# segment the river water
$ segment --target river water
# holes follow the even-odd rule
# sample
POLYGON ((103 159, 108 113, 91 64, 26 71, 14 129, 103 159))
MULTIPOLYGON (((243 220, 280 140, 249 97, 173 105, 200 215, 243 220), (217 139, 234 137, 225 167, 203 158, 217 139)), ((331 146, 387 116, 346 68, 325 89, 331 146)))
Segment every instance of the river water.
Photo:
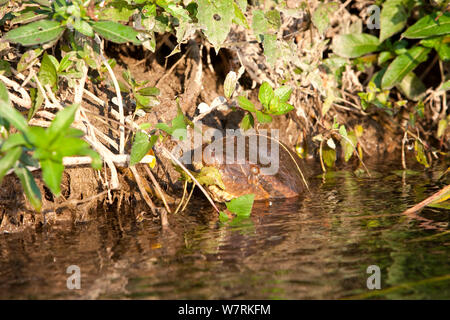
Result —
MULTIPOLYGON (((426 208, 416 215, 407 216, 401 213, 449 183, 448 179, 438 180, 445 167, 441 166, 429 171, 402 171, 395 165, 380 164, 370 167, 372 177, 347 171, 334 172, 312 179, 312 192, 300 198, 266 204, 255 204, 251 218, 237 219, 225 224, 211 218, 212 210, 208 204, 199 199, 193 200, 185 212, 169 218, 170 226, 166 231, 150 220, 137 221, 128 213, 99 212, 96 221, 31 230, 18 234, 0 234, 0 299, 234 299, 450 299, 450 258, 449 209, 426 208), (81 289, 68 289, 67 280, 71 275, 66 272, 69 266, 79 266, 81 289), (379 267, 380 290, 367 288, 368 278, 378 274, 366 272, 369 266, 379 267)), ((375 284, 375 278, 370 278, 368 283, 375 284)))

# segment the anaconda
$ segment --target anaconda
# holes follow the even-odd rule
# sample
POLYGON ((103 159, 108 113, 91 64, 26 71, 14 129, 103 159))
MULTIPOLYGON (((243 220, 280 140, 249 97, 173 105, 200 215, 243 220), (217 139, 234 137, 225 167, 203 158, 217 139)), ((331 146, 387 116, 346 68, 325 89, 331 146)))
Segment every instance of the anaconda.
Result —
POLYGON ((222 202, 247 194, 255 194, 255 200, 265 200, 295 197, 307 191, 306 172, 297 155, 291 151, 286 150, 279 142, 261 135, 245 136, 245 140, 240 140, 235 136, 227 136, 214 142, 215 147, 208 145, 203 146, 202 163, 193 163, 197 169, 203 166, 210 166, 217 168, 222 180, 224 189, 219 188, 216 184, 208 187, 212 197, 217 201, 222 202), (222 145, 222 150, 218 149, 218 145, 222 145), (278 151, 274 149, 272 153, 272 148, 279 148, 278 151))

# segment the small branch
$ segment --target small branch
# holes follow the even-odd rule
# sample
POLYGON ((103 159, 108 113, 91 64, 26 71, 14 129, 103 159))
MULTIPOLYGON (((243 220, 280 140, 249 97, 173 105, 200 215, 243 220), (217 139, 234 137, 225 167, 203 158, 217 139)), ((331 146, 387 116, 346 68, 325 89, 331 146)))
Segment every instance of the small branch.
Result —
POLYGON ((125 134, 123 125, 125 124, 124 115, 123 103, 119 85, 114 73, 111 67, 105 57, 104 57, 102 51, 100 54, 102 61, 106 67, 112 79, 115 88, 119 110, 119 120, 122 126, 120 126, 119 131, 120 131, 119 144, 119 153, 122 154, 124 153, 125 139, 125 134))
POLYGON ((413 214, 421 209, 426 206, 442 197, 445 194, 450 192, 450 185, 447 185, 439 191, 435 193, 421 202, 405 211, 402 213, 407 215, 409 214, 413 214))
POLYGON ((7 78, 6 76, 0 75, 0 80, 5 83, 8 87, 12 87, 15 91, 20 93, 22 97, 23 98, 20 98, 10 93, 9 94, 12 101, 27 109, 31 108, 31 99, 27 91, 23 88, 16 82, 7 78))
POLYGON ((146 164, 145 169, 160 196, 168 213, 172 213, 171 212, 170 208, 166 200, 165 195, 157 181, 154 176, 150 169, 149 169, 147 165, 146 164))

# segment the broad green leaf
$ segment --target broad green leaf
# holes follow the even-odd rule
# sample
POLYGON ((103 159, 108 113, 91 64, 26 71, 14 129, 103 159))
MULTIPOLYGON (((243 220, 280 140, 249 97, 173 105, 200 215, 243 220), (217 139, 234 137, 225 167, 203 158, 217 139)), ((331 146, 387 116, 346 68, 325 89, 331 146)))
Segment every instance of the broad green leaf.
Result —
POLYGON ((77 137, 60 136, 51 146, 51 150, 53 150, 57 153, 58 157, 53 157, 53 160, 62 160, 63 157, 70 156, 80 156, 82 151, 87 148, 89 148, 89 144, 85 141, 77 137))
POLYGON ((445 82, 438 88, 438 91, 445 91, 450 90, 450 80, 449 80, 445 82))
POLYGON ((426 90, 426 88, 422 81, 418 78, 414 72, 409 72, 401 81, 397 86, 400 91, 409 99, 415 101, 419 100, 422 94, 424 94, 426 90))
POLYGON ((269 123, 273 120, 271 116, 258 110, 257 109, 256 114, 257 120, 261 123, 269 123))
POLYGON ((384 52, 380 52, 377 62, 379 66, 381 66, 386 62, 390 60, 394 57, 394 53, 393 55, 390 51, 382 51, 384 52))
POLYGON ((186 138, 187 137, 187 133, 186 129, 187 125, 184 114, 180 108, 178 108, 178 112, 176 117, 171 121, 172 125, 171 127, 164 123, 159 123, 154 126, 159 129, 164 131, 169 134, 174 138, 178 140, 182 140, 186 138))
POLYGON ((253 194, 247 194, 249 195, 244 195, 235 199, 234 199, 227 203, 226 204, 228 210, 234 213, 239 217, 246 217, 250 216, 252 209, 255 195, 253 194))
POLYGON ((252 23, 252 28, 254 32, 255 35, 260 35, 266 33, 268 28, 268 22, 262 10, 260 10, 256 9, 252 11, 253 16, 252 23))
POLYGON ((79 19, 78 19, 74 21, 73 26, 77 31, 84 35, 88 37, 94 37, 94 31, 91 25, 87 22, 83 20, 79 19))
POLYGON ((433 13, 422 18, 413 25, 406 30, 402 35, 402 37, 415 39, 448 34, 450 33, 450 13, 446 12, 437 19, 438 16, 436 12, 433 13))
POLYGON ((359 34, 349 34, 334 36, 332 46, 334 52, 340 56, 348 58, 355 58, 369 53, 374 52, 379 50, 379 39, 375 36, 368 34, 363 33, 359 34))
POLYGON ((138 32, 129 26, 126 26, 116 22, 110 21, 98 21, 91 24, 93 28, 99 35, 103 37, 107 40, 117 43, 124 43, 131 42, 137 45, 141 44, 141 41, 137 39, 138 32))
POLYGON ((41 194, 39 189, 30 171, 25 167, 20 165, 13 170, 18 177, 24 190, 26 196, 28 200, 38 213, 40 212, 42 204, 41 201, 41 194))
POLYGON ((64 55, 59 64, 59 66, 57 72, 64 72, 68 67, 69 69, 70 65, 74 62, 70 60, 76 55, 76 53, 72 51, 64 55))
POLYGON ((214 47, 217 53, 228 35, 235 13, 233 6, 233 0, 217 0, 213 1, 203 0, 198 0, 198 9, 197 18, 200 25, 204 28, 203 32, 214 47))
POLYGON ((381 11, 380 18, 380 43, 403 29, 405 26, 409 15, 405 6, 405 0, 388 0, 383 3, 383 7, 381 11))
POLYGON ((281 18, 280 13, 278 10, 274 9, 269 11, 265 14, 267 21, 272 28, 276 31, 277 31, 280 29, 281 25, 281 18))
POLYGON ((425 153, 423 144, 420 141, 416 140, 415 141, 414 148, 415 150, 416 158, 419 163, 423 165, 427 168, 429 167, 428 161, 425 153))
POLYGON ((353 131, 349 131, 347 135, 347 139, 343 138, 341 139, 341 143, 344 153, 344 158, 346 162, 350 159, 354 152, 356 147, 357 141, 356 135, 353 131))
POLYGON ((267 82, 263 82, 261 86, 260 87, 258 96, 259 100, 264 107, 268 108, 270 102, 274 96, 274 92, 271 86, 267 82))
POLYGON ((285 85, 274 90, 274 95, 278 97, 280 100, 280 102, 287 102, 289 99, 292 93, 292 88, 289 86, 285 85))
POLYGON ((409 49, 407 53, 399 56, 394 59, 387 69, 382 79, 381 86, 384 89, 389 89, 400 82, 407 74, 415 69, 418 65, 426 60, 431 49, 418 46, 416 46, 410 49, 409 49))
POLYGON ((327 167, 331 167, 330 168, 334 166, 336 159, 336 151, 333 149, 327 147, 323 147, 322 154, 323 160, 327 167))
POLYGON ((41 20, 20 27, 12 30, 5 34, 3 39, 13 43, 19 43, 24 46, 28 46, 41 44, 55 40, 61 36, 65 29, 59 22, 52 20, 41 20))
POLYGON ((160 90, 158 88, 154 87, 144 87, 146 88, 139 89, 137 92, 142 95, 145 96, 155 96, 160 95, 160 90))
POLYGON ((0 150, 1 152, 5 152, 9 150, 18 146, 27 145, 28 145, 27 141, 25 139, 24 135, 21 133, 14 133, 9 136, 8 139, 1 144, 1 148, 0 150))
POLYGON ((60 186, 64 169, 63 163, 49 159, 40 161, 42 172, 42 177, 46 185, 51 191, 57 198, 60 194, 60 186))
POLYGON ((38 75, 39 80, 43 86, 47 85, 47 84, 51 86, 52 88, 56 88, 58 80, 57 71, 59 64, 56 66, 54 61, 54 57, 46 53, 45 52, 41 62, 41 66, 38 75))
MULTIPOLYGON (((276 110, 272 110, 272 106, 270 106, 270 114, 273 115, 282 115, 287 113, 293 110, 294 108, 293 106, 289 104, 284 102, 281 102, 277 104, 276 110)), ((273 101, 276 100, 275 98, 271 100, 273 101)))
POLYGON ((246 131, 254 127, 254 118, 252 114, 248 113, 243 117, 243 118, 240 124, 240 128, 245 131, 246 131))
POLYGON ((22 149, 20 146, 12 149, 7 152, 6 152, 4 156, 0 157, 0 182, 2 181, 4 176, 7 172, 10 169, 15 165, 17 161, 20 157, 22 153, 22 149))
POLYGON ((58 135, 64 134, 65 132, 70 126, 73 122, 78 108, 78 104, 74 104, 65 108, 57 113, 50 126, 47 130, 48 138, 50 144, 56 139, 58 135))
POLYGON ((278 46, 276 34, 264 34, 264 39, 263 44, 264 50, 264 54, 268 63, 273 66, 279 57, 280 55, 280 50, 278 46))
POLYGON ((334 2, 329 2, 331 3, 325 3, 319 4, 317 8, 314 12, 311 19, 315 27, 318 29, 319 33, 323 34, 325 32, 329 25, 330 21, 330 15, 334 13, 338 8, 338 4, 334 2))
POLYGON ((238 103, 241 108, 250 112, 256 112, 256 108, 255 108, 254 104, 245 97, 243 96, 239 96, 238 99, 238 103))
POLYGON ((40 10, 36 10, 36 7, 29 7, 22 10, 20 15, 11 20, 10 24, 12 25, 19 24, 25 24, 29 23, 46 18, 49 15, 42 13, 45 11, 40 10))
POLYGON ((145 132, 141 131, 137 131, 135 136, 130 155, 130 166, 132 166, 140 162, 142 159, 149 151, 152 147, 156 141, 157 137, 157 135, 153 135, 150 139, 149 137, 145 132))
POLYGON ((234 2, 233 2, 235 18, 234 17, 233 22, 242 26, 248 29, 250 28, 246 19, 240 7, 234 2))
POLYGON ((225 222, 229 220, 229 218, 227 214, 222 211, 220 211, 219 216, 220 223, 221 222, 225 222))
POLYGON ((0 80, 0 118, 7 120, 11 124, 17 129, 22 132, 27 132, 28 128, 27 122, 19 111, 12 107, 9 99, 9 95, 5 85, 0 80))
POLYGON ((436 133, 437 138, 440 138, 444 133, 447 128, 448 124, 448 123, 447 119, 441 119, 438 124, 437 135, 436 133))

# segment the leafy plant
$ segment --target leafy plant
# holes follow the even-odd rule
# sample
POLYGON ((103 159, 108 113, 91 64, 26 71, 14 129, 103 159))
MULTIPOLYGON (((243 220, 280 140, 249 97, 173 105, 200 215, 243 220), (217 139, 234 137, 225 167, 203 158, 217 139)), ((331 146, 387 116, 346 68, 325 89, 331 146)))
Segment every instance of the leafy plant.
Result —
POLYGON ((258 99, 262 106, 262 109, 257 109, 253 103, 244 96, 239 96, 238 101, 240 108, 248 112, 244 117, 240 125, 243 130, 248 130, 254 126, 254 118, 253 114, 256 114, 256 119, 261 123, 269 123, 273 120, 272 116, 285 114, 294 109, 294 107, 287 102, 291 96, 292 90, 289 86, 283 86, 274 90, 267 82, 263 82, 259 90, 258 99))
POLYGON ((139 82, 136 81, 129 70, 127 70, 122 73, 122 75, 127 84, 120 81, 119 84, 121 91, 129 94, 131 99, 136 103, 136 110, 141 110, 147 111, 153 107, 159 105, 159 101, 156 96, 160 95, 160 91, 157 87, 146 86, 148 82, 147 80, 139 82))
POLYGON ((102 166, 101 158, 96 152, 92 150, 87 142, 80 138, 85 134, 77 129, 70 128, 75 116, 78 106, 74 105, 67 107, 60 111, 47 129, 39 127, 30 127, 20 113, 11 106, 6 88, 0 81, 0 125, 6 128, 7 132, 6 137, 0 139, 0 182, 11 168, 19 178, 29 201, 38 212, 41 207, 41 194, 33 177, 27 166, 41 166, 43 180, 52 193, 59 197, 60 191, 60 185, 64 168, 63 158, 76 155, 81 156, 90 156, 92 160, 92 167, 98 169, 102 166), (11 126, 15 127, 19 132, 11 133, 11 126))

